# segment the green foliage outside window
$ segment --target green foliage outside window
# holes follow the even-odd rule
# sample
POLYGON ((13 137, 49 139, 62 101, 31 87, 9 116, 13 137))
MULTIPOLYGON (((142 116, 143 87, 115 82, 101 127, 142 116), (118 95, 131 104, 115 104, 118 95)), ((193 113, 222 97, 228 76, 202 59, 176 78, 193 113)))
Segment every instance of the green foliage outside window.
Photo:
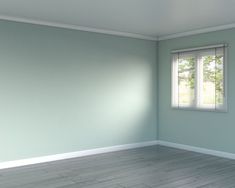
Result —
MULTIPOLYGON (((203 59, 203 81, 206 82, 210 82, 215 84, 216 103, 219 104, 223 102, 223 96, 222 98, 223 92, 223 57, 224 56, 221 55, 217 56, 204 56, 203 59)), ((195 69, 196 59, 193 57, 187 57, 189 58, 179 59, 178 68, 178 84, 183 83, 192 90, 195 88, 195 73, 196 75, 195 69)))

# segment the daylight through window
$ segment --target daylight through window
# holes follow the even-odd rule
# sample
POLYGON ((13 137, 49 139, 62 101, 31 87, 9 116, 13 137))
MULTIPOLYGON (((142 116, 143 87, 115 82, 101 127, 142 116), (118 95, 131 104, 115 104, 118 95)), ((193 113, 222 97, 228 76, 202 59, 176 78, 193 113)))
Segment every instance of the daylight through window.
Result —
POLYGON ((172 106, 178 108, 205 109, 217 111, 225 111, 227 107, 226 102, 226 78, 225 80, 226 72, 226 45, 218 45, 216 46, 210 46, 198 48, 181 50, 173 51, 172 70, 172 106))

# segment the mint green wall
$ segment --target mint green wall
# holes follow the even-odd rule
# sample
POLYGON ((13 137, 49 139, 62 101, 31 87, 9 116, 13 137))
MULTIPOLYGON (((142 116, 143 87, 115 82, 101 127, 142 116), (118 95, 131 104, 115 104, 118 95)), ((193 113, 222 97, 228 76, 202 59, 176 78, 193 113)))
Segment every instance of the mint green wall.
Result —
POLYGON ((222 151, 231 152, 235 153, 235 98, 232 96, 235 96, 235 72, 234 74, 235 66, 235 28, 230 30, 220 31, 174 39, 162 41, 159 42, 159 73, 158 77, 159 83, 159 139, 166 141, 195 146, 222 151), (229 43, 228 56, 228 113, 221 113, 197 111, 175 110, 171 109, 171 56, 170 54, 171 50, 176 49, 223 43, 224 42, 229 43))
POLYGON ((235 153, 234 141, 235 126, 234 122, 235 110, 235 100, 230 96, 235 96, 234 74, 235 66, 235 29, 215 32, 161 41, 156 46, 156 42, 93 33, 20 23, 0 21, 0 149, 0 162, 55 154, 109 146, 154 140, 158 139, 183 144, 235 153), (228 60, 228 113, 218 113, 197 111, 175 110, 171 109, 171 61, 170 50, 222 43, 229 43, 228 60))
POLYGON ((0 162, 82 150, 145 141, 156 140, 156 53, 156 42, 93 33, 49 27, 3 21, 0 21, 0 149, 0 162))

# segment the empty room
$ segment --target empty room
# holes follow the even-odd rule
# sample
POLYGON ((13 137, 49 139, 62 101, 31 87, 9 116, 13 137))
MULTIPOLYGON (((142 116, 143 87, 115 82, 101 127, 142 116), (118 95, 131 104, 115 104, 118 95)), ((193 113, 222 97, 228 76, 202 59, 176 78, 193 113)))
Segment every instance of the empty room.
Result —
POLYGON ((235 0, 50 0, 0 0, 0 188, 235 188, 235 75, 235 0))

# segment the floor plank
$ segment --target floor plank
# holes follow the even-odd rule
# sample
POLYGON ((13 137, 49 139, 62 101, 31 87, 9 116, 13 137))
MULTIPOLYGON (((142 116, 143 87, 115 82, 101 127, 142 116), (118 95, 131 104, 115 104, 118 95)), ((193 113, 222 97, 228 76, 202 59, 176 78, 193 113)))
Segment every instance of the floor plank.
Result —
POLYGON ((97 155, 58 161, 10 169, 0 170, 0 187, 3 188, 88 188, 174 188, 235 188, 235 160, 231 160, 203 154, 161 146, 152 146, 148 147, 128 150, 97 155))

